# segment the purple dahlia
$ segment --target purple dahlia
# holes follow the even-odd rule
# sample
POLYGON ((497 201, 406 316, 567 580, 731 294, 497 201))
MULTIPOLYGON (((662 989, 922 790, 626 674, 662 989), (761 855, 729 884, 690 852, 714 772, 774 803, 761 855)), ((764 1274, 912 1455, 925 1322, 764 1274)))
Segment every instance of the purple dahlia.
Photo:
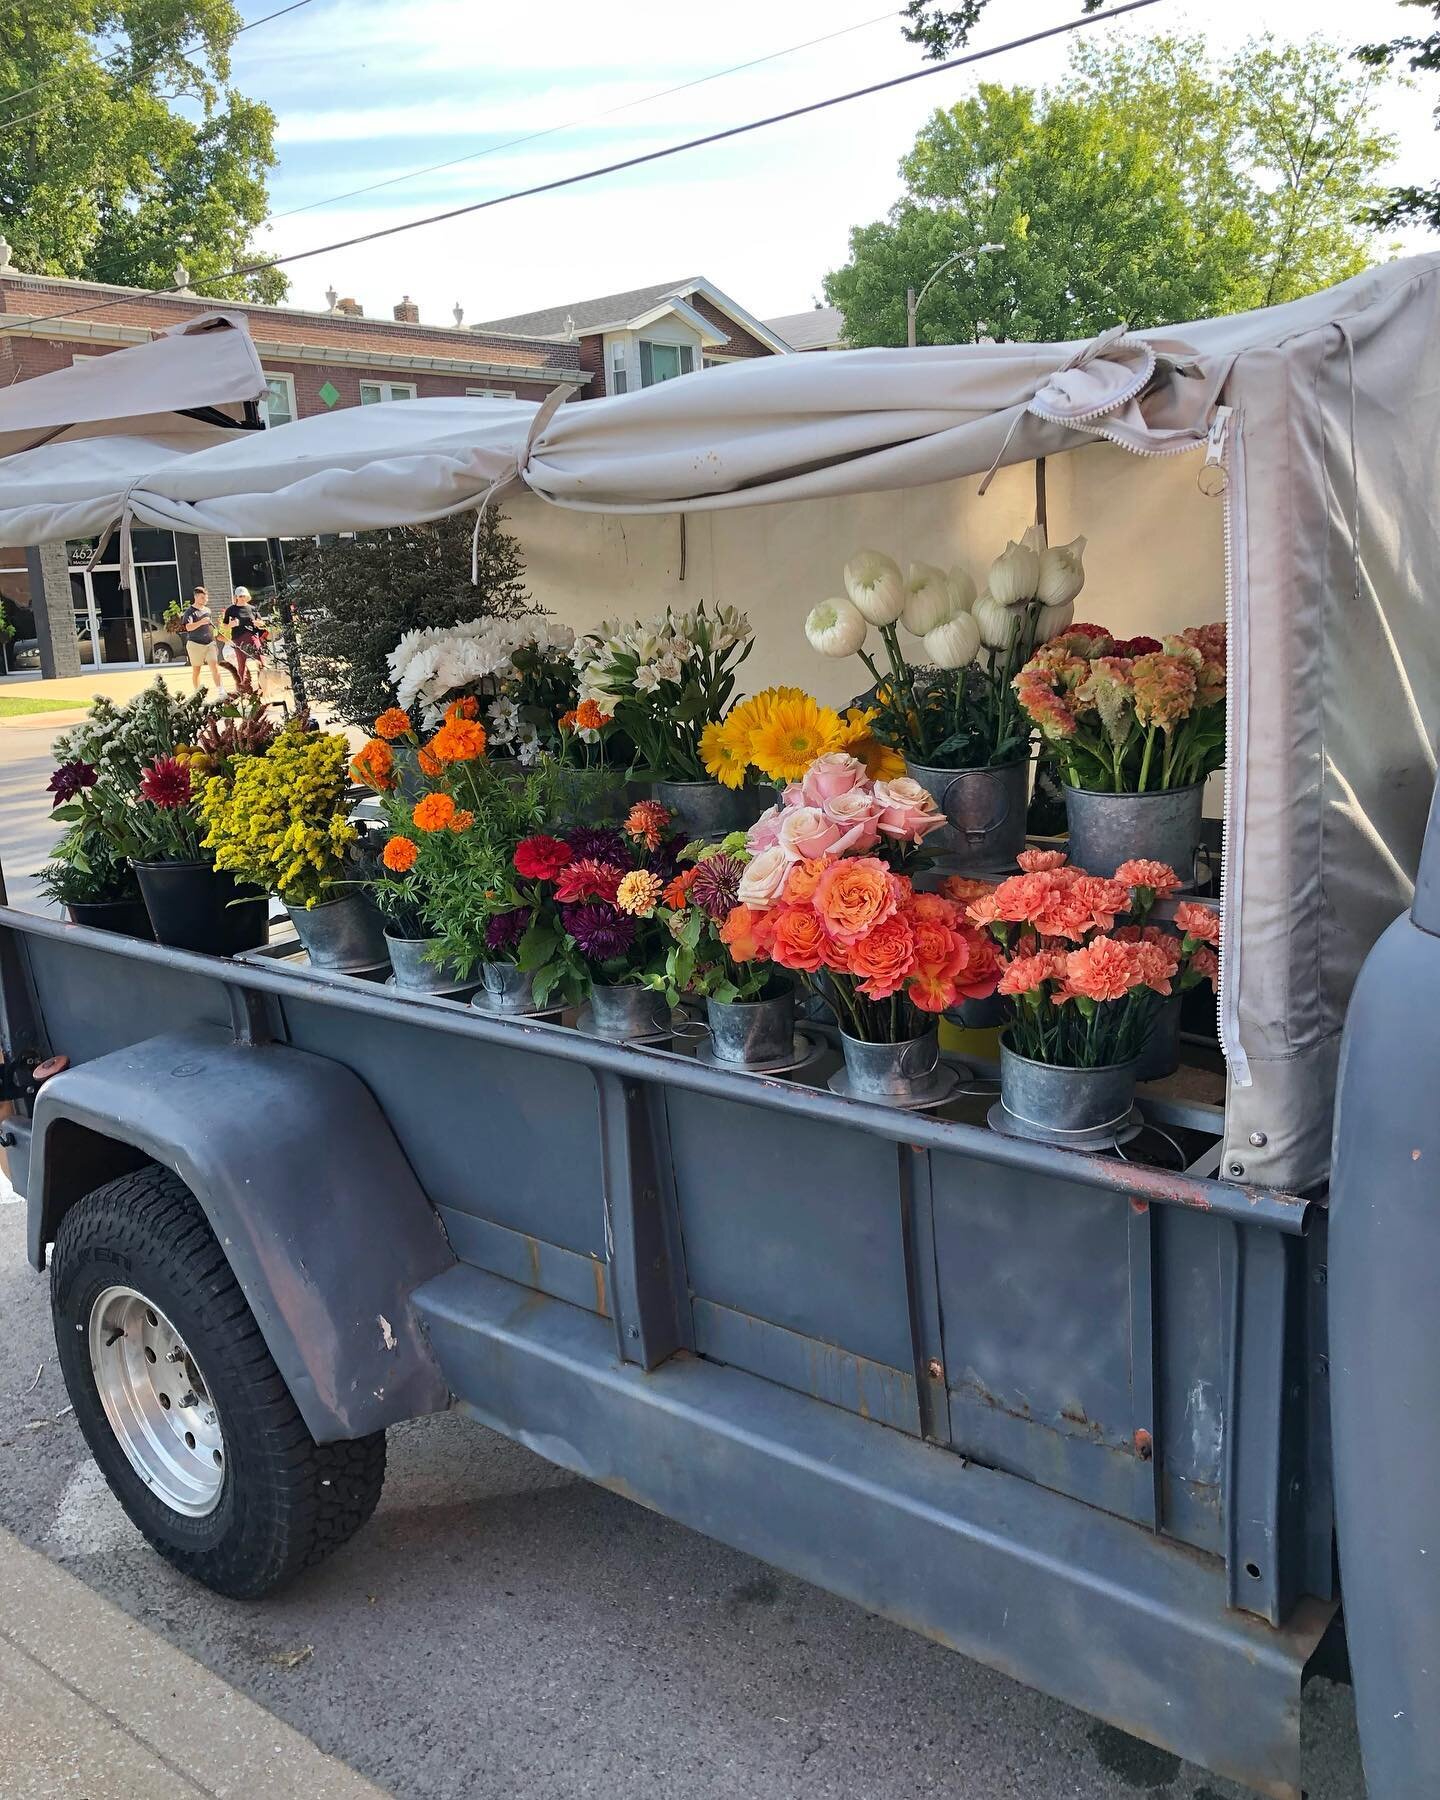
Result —
POLYGON ((486 946, 499 958, 507 958, 516 950, 530 923, 530 910, 522 908, 495 915, 488 922, 485 929, 486 946))
POLYGON ((603 901, 592 901, 560 908, 564 928, 586 961, 604 963, 622 955, 632 946, 636 932, 636 921, 603 901))
POLYGON ((723 921, 738 900, 738 890, 743 870, 740 861, 727 854, 717 854, 697 863, 689 897, 714 921, 723 921))
POLYGON ((81 760, 77 759, 57 766, 46 789, 53 794, 52 809, 72 801, 80 792, 95 785, 98 779, 97 769, 81 760))
POLYGON ((576 859, 592 859, 597 862, 608 863, 627 869, 631 866, 629 851, 622 834, 614 828, 581 826, 564 833, 564 840, 574 852, 576 859))

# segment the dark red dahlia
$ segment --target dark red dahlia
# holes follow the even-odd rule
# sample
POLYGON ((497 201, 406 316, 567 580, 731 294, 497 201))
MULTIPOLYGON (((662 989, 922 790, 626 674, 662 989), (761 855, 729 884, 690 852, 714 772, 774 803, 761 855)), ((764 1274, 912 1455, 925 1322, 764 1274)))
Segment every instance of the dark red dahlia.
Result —
POLYGON ((174 810, 190 804, 192 797, 192 786, 189 769, 172 756, 159 756, 140 776, 140 789, 142 797, 164 810, 174 810))
POLYGON ((633 943, 636 931, 636 920, 603 902, 597 901, 561 907, 561 918, 565 929, 584 958, 595 963, 604 963, 624 954, 633 943))
POLYGON ((513 858, 516 870, 523 878, 550 881, 573 859, 574 853, 569 845, 555 837, 539 834, 522 840, 516 847, 513 858))
POLYGON ((95 785, 99 777, 95 768, 78 758, 58 766, 52 775, 47 790, 53 794, 52 808, 69 803, 81 792, 95 785))

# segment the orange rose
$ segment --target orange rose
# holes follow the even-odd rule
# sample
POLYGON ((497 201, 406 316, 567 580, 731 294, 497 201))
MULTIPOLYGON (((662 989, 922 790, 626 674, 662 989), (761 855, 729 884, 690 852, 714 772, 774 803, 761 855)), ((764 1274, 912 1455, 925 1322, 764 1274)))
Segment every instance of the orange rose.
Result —
POLYGON ((808 858, 793 865, 786 878, 783 890, 783 899, 791 905, 806 906, 812 902, 817 885, 827 866, 825 858, 808 858))
POLYGON ((911 978, 906 996, 917 1009, 931 1013, 943 1013, 960 999, 960 991, 954 979, 948 979, 936 971, 917 970, 911 978))
POLYGON ((909 920, 896 915, 885 919, 851 945, 848 960, 849 972, 858 979, 860 992, 872 1000, 883 1000, 900 991, 915 967, 915 935, 909 920))
POLYGON ((774 961, 784 967, 806 972, 814 972, 825 966, 830 959, 833 948, 818 918, 808 906, 785 905, 768 915, 773 929, 772 957, 774 961))
POLYGON ((913 921, 926 920, 952 926, 958 924, 962 916, 962 909, 954 900, 935 893, 914 893, 906 910, 913 921))
POLYGON ((442 763, 476 760, 485 754, 487 739, 484 727, 477 722, 458 716, 448 717, 432 739, 428 749, 442 763))
POLYGON ((928 974, 934 974, 947 981, 952 980, 965 965, 969 953, 965 939, 945 922, 920 916, 913 921, 916 968, 928 974))
POLYGON ((436 792, 425 794, 412 810, 412 821, 421 831, 430 832, 442 830, 450 824, 457 810, 454 801, 448 794, 436 792))
POLYGON ((404 873, 413 867, 418 857, 418 847, 414 841, 403 836, 396 836, 388 840, 383 849, 382 858, 385 867, 396 873, 404 873))
POLYGON ((350 764, 351 773, 358 782, 377 791, 387 791, 396 785, 393 754, 388 744, 379 738, 368 741, 350 764))
POLYGON ((726 945, 733 960, 738 963, 768 960, 769 944, 772 935, 769 924, 769 915, 744 905, 732 907, 718 935, 726 945))
POLYGON ((407 736, 411 730, 411 722, 408 714, 400 707, 391 707, 382 712, 375 720, 373 729, 377 737, 391 741, 407 736))
POLYGON ((854 944, 896 913, 903 890, 900 883, 880 859, 872 857, 847 857, 831 863, 820 877, 814 895, 814 909, 831 937, 841 944, 854 944))

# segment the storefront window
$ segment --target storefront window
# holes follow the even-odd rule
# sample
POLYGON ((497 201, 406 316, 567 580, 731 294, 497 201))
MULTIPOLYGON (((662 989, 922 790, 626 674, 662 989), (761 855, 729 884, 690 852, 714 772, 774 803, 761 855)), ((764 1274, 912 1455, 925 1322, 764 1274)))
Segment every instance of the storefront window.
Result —
POLYGON ((264 539, 233 539, 228 542, 230 575, 232 588, 244 585, 257 603, 264 603, 272 596, 276 585, 268 541, 264 539))
POLYGON ((29 574, 24 550, 0 548, 0 641, 0 674, 39 666, 37 626, 31 605, 29 574))
POLYGON ((168 530, 136 529, 131 538, 136 571, 133 591, 127 595, 120 587, 118 535, 112 532, 93 568, 89 566, 96 540, 72 540, 67 544, 76 632, 82 663, 169 663, 183 658, 183 641, 165 619, 166 610, 181 598, 174 533, 168 530))

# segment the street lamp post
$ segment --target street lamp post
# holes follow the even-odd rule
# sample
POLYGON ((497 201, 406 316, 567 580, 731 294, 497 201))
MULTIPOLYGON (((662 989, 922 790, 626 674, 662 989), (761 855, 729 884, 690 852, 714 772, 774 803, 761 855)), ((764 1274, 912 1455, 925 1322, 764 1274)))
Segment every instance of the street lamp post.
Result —
POLYGON ((917 295, 913 287, 907 287, 906 294, 907 322, 907 347, 915 348, 917 342, 916 325, 919 306, 937 278, 955 263, 967 257, 1002 251, 1006 246, 1002 243, 983 243, 973 251, 965 250, 958 251, 935 268, 927 279, 917 295))

